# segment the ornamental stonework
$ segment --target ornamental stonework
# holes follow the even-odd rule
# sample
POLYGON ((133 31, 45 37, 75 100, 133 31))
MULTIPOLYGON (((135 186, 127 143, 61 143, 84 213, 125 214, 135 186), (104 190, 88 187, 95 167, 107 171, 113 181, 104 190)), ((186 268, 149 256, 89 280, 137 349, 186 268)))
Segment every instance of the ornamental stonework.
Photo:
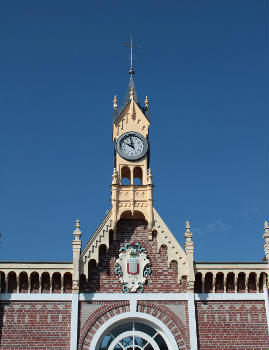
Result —
POLYGON ((119 276, 119 279, 122 284, 122 291, 126 293, 131 292, 143 292, 144 288, 144 284, 146 283, 147 277, 151 275, 150 260, 147 258, 146 249, 141 247, 140 243, 136 242, 137 243, 126 243, 120 250, 119 258, 115 261, 115 274, 119 276))

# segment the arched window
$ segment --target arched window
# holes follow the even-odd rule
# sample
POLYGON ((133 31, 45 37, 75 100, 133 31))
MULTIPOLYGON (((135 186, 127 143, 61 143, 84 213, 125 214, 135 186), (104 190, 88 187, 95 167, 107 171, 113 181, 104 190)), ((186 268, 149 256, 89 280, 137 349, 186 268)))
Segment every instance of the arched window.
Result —
POLYGON ((72 274, 68 272, 64 274, 64 292, 67 293, 71 293, 72 291, 72 274))
POLYGON ((19 292, 22 293, 27 293, 28 291, 29 286, 28 283, 28 276, 26 272, 21 272, 19 276, 19 292))
POLYGON ((57 272, 55 272, 54 274, 53 272, 52 281, 52 292, 55 293, 60 293, 61 291, 61 274, 57 272))
POLYGON ((207 272, 205 276, 205 284, 204 288, 206 293, 210 293, 213 292, 213 274, 211 272, 207 272))
POLYGON ((241 272, 238 275, 237 288, 237 292, 245 292, 245 273, 241 272))
POLYGON ((226 292, 231 293, 231 292, 235 292, 235 277, 234 273, 230 272, 229 274, 228 272, 226 283, 226 292))
POLYGON ((178 271, 178 262, 176 260, 172 260, 170 264, 170 266, 171 270, 176 274, 177 277, 178 271))
POLYGON ((264 292, 264 287, 266 287, 267 278, 267 274, 263 272, 261 274, 260 272, 259 283, 259 290, 260 294, 262 292, 264 292))
POLYGON ((30 276, 30 292, 35 293, 39 292, 39 276, 37 272, 32 272, 30 276))
POLYGON ((256 273, 253 273, 253 272, 249 274, 248 283, 248 292, 256 292, 256 273))
POLYGON ((88 283, 89 291, 93 292, 94 291, 96 290, 98 277, 97 274, 97 267, 96 260, 92 259, 88 261, 88 283))
POLYGON ((49 293, 50 291, 50 276, 48 272, 43 272, 41 278, 41 292, 44 293, 49 293))
POLYGON ((17 291, 17 277, 15 272, 9 272, 8 277, 8 293, 16 293, 17 291))
POLYGON ((198 272, 200 273, 196 273, 195 276, 195 280, 194 289, 195 293, 202 293, 202 273, 198 272))
POLYGON ((124 166, 121 170, 121 185, 130 185, 131 179, 131 175, 130 168, 126 166, 124 166))
POLYGON ((143 184, 142 177, 143 177, 142 170, 140 167, 135 167, 133 171, 134 185, 141 185, 143 184))
POLYGON ((100 345, 96 348, 99 350, 143 350, 168 350, 168 346, 161 331, 153 327, 148 324, 139 322, 128 322, 115 326, 106 333, 101 340, 100 345))
POLYGON ((1 271, 1 291, 0 291, 1 293, 5 293, 6 286, 5 277, 5 273, 1 271))

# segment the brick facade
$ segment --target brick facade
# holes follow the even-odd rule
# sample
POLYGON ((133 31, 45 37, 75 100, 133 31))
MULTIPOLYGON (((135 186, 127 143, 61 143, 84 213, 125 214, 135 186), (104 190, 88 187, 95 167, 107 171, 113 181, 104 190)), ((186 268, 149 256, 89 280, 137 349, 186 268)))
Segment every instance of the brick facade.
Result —
POLYGON ((0 302, 1 332, 0 337, 1 341, 0 350, 6 350, 20 349, 23 350, 69 350, 70 346, 71 302, 28 302, 24 301, 22 302, 0 302))
POLYGON ((229 301, 211 302, 196 302, 197 322, 197 327, 199 350, 213 350, 217 349, 226 350, 265 350, 269 348, 269 341, 267 324, 265 306, 263 301, 229 301))
POLYGON ((104 302, 103 305, 91 303, 81 303, 79 311, 80 317, 80 325, 81 327, 79 333, 79 343, 78 350, 88 350, 90 346, 92 338, 98 329, 107 321, 111 318, 115 316, 129 311, 129 303, 125 301, 123 302, 104 302), (93 312, 88 312, 90 308, 93 312), (92 307, 97 305, 97 308, 95 307, 92 307), (88 307, 91 306, 91 308, 88 307))
POLYGON ((157 241, 155 236, 152 241, 148 239, 147 222, 144 220, 136 220, 122 219, 118 222, 117 239, 118 240, 110 242, 110 246, 107 251, 101 249, 100 252, 98 268, 94 265, 89 264, 89 274, 91 281, 85 289, 90 292, 114 293, 123 291, 118 276, 114 274, 115 262, 118 257, 120 247, 124 245, 127 242, 133 243, 138 241, 142 247, 146 249, 148 258, 150 259, 152 266, 152 275, 148 278, 148 282, 145 286, 145 292, 174 292, 186 292, 186 279, 183 277, 180 284, 178 283, 177 276, 177 268, 176 264, 171 263, 169 268, 167 262, 167 252, 166 247, 161 247, 160 251, 157 251, 157 241))

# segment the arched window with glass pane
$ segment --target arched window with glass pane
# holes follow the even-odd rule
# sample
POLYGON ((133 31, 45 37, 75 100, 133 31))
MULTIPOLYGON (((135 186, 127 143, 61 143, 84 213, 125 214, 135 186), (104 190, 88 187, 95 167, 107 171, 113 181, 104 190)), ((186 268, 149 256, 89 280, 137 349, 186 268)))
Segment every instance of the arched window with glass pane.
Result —
POLYGON ((161 331, 145 323, 132 321, 132 322, 121 323, 111 328, 105 335, 101 340, 99 345, 98 350, 169 350, 166 342, 161 331))

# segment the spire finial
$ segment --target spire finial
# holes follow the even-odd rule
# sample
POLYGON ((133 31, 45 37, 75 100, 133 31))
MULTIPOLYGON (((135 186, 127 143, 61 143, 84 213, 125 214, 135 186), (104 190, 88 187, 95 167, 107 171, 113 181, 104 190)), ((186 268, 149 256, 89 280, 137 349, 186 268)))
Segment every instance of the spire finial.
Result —
POLYGON ((117 108, 118 106, 117 96, 115 94, 113 101, 113 108, 117 108))
POLYGON ((186 224, 186 229, 185 234, 184 236, 186 240, 185 241, 185 249, 187 253, 190 252, 192 252, 193 254, 194 248, 194 244, 192 240, 193 233, 191 232, 190 227, 190 223, 187 219, 186 224))
POLYGON ((132 34, 131 32, 131 37, 130 42, 129 42, 122 44, 126 47, 130 48, 130 65, 129 74, 131 78, 135 73, 134 69, 133 68, 133 50, 134 48, 139 49, 141 49, 141 47, 135 45, 134 47, 133 43, 133 39, 132 34))
POLYGON ((148 108, 149 107, 149 103, 148 96, 146 96, 145 99, 145 107, 148 108))
POLYGON ((80 223, 78 218, 77 220, 76 218, 75 229, 73 232, 75 239, 75 240, 79 240, 81 235, 80 227, 80 223))

